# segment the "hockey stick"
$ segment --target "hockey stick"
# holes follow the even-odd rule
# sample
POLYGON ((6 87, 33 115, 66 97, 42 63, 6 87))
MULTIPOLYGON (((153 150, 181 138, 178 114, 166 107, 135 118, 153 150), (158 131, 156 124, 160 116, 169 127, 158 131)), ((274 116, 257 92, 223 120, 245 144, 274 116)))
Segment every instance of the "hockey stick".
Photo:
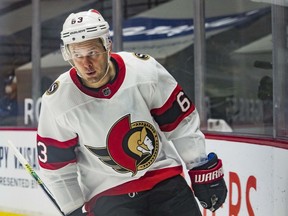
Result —
POLYGON ((30 175, 35 179, 38 184, 49 198, 62 215, 65 216, 65 215, 62 211, 51 193, 47 187, 41 179, 33 169, 28 162, 23 156, 20 152, 10 140, 8 140, 8 143, 9 145, 12 149, 16 157, 25 168, 30 175))

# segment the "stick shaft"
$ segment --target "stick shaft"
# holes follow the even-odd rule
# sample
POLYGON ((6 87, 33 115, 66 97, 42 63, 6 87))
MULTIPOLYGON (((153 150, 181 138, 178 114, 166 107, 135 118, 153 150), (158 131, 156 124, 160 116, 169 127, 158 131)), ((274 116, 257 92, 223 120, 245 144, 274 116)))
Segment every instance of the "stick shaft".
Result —
POLYGON ((60 208, 60 207, 57 203, 52 194, 44 183, 27 161, 20 152, 10 140, 8 140, 8 143, 11 148, 12 149, 14 154, 16 157, 25 168, 30 175, 34 178, 45 193, 55 206, 62 215, 65 216, 65 215, 60 208))

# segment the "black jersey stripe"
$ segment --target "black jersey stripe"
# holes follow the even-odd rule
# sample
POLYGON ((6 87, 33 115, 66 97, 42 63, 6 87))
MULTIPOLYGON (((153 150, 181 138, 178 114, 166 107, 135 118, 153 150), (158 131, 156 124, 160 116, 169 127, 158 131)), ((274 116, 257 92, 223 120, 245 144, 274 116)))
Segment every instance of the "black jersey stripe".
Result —
POLYGON ((41 167, 48 169, 58 169, 67 165, 70 163, 72 163, 76 162, 76 156, 75 149, 77 145, 77 139, 73 139, 59 142, 59 141, 50 138, 46 138, 40 137, 38 134, 37 139, 37 147, 39 163, 41 167))
POLYGON ((151 110, 151 113, 154 118, 162 131, 171 131, 176 128, 181 121, 195 110, 195 106, 193 104, 187 96, 183 91, 179 85, 178 85, 170 96, 166 103, 161 107, 156 109, 151 110), (185 108, 181 107, 181 102, 185 101, 185 108))

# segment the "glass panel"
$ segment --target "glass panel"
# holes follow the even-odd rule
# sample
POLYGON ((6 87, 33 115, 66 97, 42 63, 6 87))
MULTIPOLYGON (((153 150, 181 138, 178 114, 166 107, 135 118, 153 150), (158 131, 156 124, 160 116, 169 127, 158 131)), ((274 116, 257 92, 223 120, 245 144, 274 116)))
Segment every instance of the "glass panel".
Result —
POLYGON ((215 131, 251 134, 263 134, 271 136, 273 132, 273 122, 272 63, 271 8, 270 4, 247 1, 229 1, 221 0, 221 4, 217 1, 207 1, 206 8, 206 30, 207 34, 206 45, 206 59, 207 63, 206 74, 206 90, 207 102, 209 110, 208 115, 208 130, 215 131))
POLYGON ((287 89, 288 81, 288 75, 287 71, 288 65, 288 49, 287 45, 288 33, 288 3, 278 2, 278 4, 272 5, 272 13, 273 35, 273 48, 274 52, 273 57, 273 62, 274 88, 274 95, 275 117, 275 136, 278 138, 288 138, 288 87, 287 89))
MULTIPOLYGON (((232 0, 210 1, 206 0, 206 30, 207 34, 206 47, 206 79, 205 88, 208 111, 207 115, 209 120, 207 129, 211 131, 219 131, 273 136, 273 120, 275 124, 274 134, 279 137, 287 137, 288 120, 287 107, 287 59, 287 5, 281 5, 281 1, 272 7, 274 11, 274 17, 268 1, 232 0), (273 25, 276 42, 272 43, 272 29, 273 25), (273 119, 273 99, 274 101, 276 119, 273 119), (272 48, 275 51, 272 58, 272 48)), ((167 0, 157 1, 139 0, 137 1, 125 1, 124 8, 124 50, 140 52, 150 54, 163 64, 168 70, 180 83, 190 98, 194 100, 194 80, 193 19, 193 1, 171 1, 167 0), (172 7, 162 3, 172 4, 174 9, 173 13, 167 13, 167 9, 172 7), (138 15, 134 16, 136 7, 138 15), (157 6, 157 10, 150 9, 157 6)), ((36 101, 32 100, 31 34, 32 16, 32 8, 31 1, 6 1, 0 7, 0 52, 1 56, 0 65, 0 126, 17 126, 34 127, 37 122, 37 114, 34 109, 39 110, 41 98, 36 101)), ((66 1, 51 0, 51 1, 41 0, 41 7, 46 9, 41 11, 41 95, 57 76, 67 70, 70 66, 63 61, 59 50, 60 40, 60 32, 65 18, 73 11, 86 10, 92 8, 98 8, 112 26, 111 1, 79 0, 67 5, 66 1)))
POLYGON ((12 1, 6 1, 0 4, 0 57, 1 55, 0 62, 0 126, 14 126, 18 124, 19 119, 19 115, 22 115, 22 110, 20 110, 21 103, 18 99, 18 92, 21 91, 21 86, 19 89, 19 81, 16 75, 16 69, 20 66, 30 61, 31 59, 31 17, 32 11, 27 1, 23 1, 23 3, 12 1))

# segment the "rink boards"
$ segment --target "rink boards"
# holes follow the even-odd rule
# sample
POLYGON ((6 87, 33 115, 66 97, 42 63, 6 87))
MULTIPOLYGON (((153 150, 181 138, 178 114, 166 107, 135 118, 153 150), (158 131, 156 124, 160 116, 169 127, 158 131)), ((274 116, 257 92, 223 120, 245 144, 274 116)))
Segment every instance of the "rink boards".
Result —
MULTIPOLYGON (((228 189, 228 194, 226 202, 223 207, 213 214, 203 210, 203 216, 216 216, 237 215, 241 216, 251 215, 272 216, 270 215, 284 216, 288 215, 288 209, 287 205, 288 201, 288 173, 287 160, 288 156, 287 143, 278 144, 270 141, 220 136, 215 136, 207 135, 207 150, 216 152, 223 161, 225 177, 228 189)), ((11 140, 19 149, 23 155, 40 176, 35 142, 36 130, 19 130, 0 130, 0 216, 56 216, 60 215, 57 210, 42 191, 35 181, 15 158, 10 148, 8 147, 7 140, 11 140)))

